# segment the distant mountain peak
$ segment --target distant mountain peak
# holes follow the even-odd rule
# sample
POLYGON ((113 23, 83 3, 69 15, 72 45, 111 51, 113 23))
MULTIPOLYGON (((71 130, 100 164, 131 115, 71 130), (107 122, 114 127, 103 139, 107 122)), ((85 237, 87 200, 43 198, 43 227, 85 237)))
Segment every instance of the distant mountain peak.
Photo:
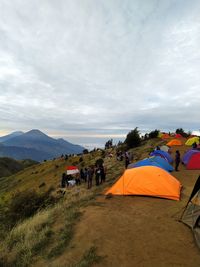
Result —
MULTIPOLYGON (((51 137, 45 134, 39 130, 37 129, 32 129, 32 130, 3 142, 2 143, 4 146, 4 150, 9 150, 16 151, 16 155, 15 158, 25 158, 25 157, 21 155, 19 155, 20 153, 19 148, 21 148, 23 152, 24 153, 33 154, 33 157, 30 156, 26 157, 27 158, 30 158, 41 162, 41 158, 47 159, 51 159, 57 157, 58 157, 62 154, 73 154, 82 153, 83 149, 84 149, 82 146, 73 144, 61 138, 58 140, 51 137), (35 157, 35 153, 38 153, 38 156, 35 157), (27 149, 28 149, 30 153, 28 153, 27 149), (42 154, 43 156, 40 155, 42 154)), ((4 156, 6 156, 6 151, 4 151, 4 156)))
POLYGON ((25 133, 22 131, 15 131, 10 134, 15 135, 20 135, 25 133))
POLYGON ((26 135, 39 136, 48 136, 41 131, 37 129, 33 129, 25 133, 26 135))

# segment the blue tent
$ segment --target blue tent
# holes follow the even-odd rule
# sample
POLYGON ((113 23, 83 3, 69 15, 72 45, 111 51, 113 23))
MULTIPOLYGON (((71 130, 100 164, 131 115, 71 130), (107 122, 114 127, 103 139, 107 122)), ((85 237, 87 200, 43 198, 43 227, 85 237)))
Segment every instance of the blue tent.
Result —
MULTIPOLYGON (((154 161, 153 158, 146 158, 144 159, 139 161, 135 163, 130 164, 128 165, 128 169, 139 167, 144 166, 155 166, 163 169, 167 171, 169 171, 168 169, 170 168, 165 168, 167 167, 163 165, 158 163, 159 162, 154 161)), ((166 160, 164 159, 163 159, 164 161, 166 160)), ((167 161, 166 162, 168 165, 167 161)))
POLYGON ((155 156, 155 157, 150 158, 151 160, 159 164, 160 165, 166 170, 170 172, 174 171, 174 168, 167 162, 169 161, 167 161, 163 158, 159 156, 155 156))
POLYGON ((164 151, 160 150, 156 150, 152 152, 151 152, 150 156, 159 156, 165 159, 170 163, 174 162, 173 161, 173 160, 170 154, 164 151))

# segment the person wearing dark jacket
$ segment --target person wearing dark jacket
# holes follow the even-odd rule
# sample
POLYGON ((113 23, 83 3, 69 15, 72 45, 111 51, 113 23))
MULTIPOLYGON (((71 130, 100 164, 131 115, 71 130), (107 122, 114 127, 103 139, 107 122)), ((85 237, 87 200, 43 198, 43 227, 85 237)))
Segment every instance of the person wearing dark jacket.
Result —
POLYGON ((100 167, 100 184, 104 183, 106 178, 106 173, 105 168, 102 164, 100 167))
POLYGON ((128 166, 130 163, 129 158, 126 154, 125 157, 125 166, 126 170, 128 166))
POLYGON ((62 176, 61 183, 61 187, 64 188, 65 188, 66 184, 66 173, 63 173, 62 176))
POLYGON ((101 169, 100 166, 97 166, 96 171, 95 169, 95 174, 96 186, 99 186, 100 182, 101 173, 101 169))
POLYGON ((175 159, 175 171, 179 171, 178 168, 178 167, 180 163, 180 154, 179 150, 176 150, 175 159))
POLYGON ((192 145, 192 148, 195 149, 197 148, 197 143, 195 141, 192 145))
POLYGON ((94 171, 93 167, 90 166, 87 170, 87 176, 88 188, 89 190, 92 186, 92 182, 94 173, 94 171))
POLYGON ((87 176, 87 174, 85 178, 85 175, 83 169, 81 167, 80 174, 81 180, 86 182, 86 179, 85 179, 87 176))

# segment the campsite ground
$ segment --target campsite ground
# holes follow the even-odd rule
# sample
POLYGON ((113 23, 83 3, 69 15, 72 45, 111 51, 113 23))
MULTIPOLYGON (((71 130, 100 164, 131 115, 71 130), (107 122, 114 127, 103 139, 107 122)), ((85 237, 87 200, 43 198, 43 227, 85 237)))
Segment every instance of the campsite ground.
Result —
MULTIPOLYGON (((68 190, 60 204, 35 216, 20 227, 16 229, 16 237, 20 236, 18 244, 10 250, 6 249, 5 254, 9 260, 13 257, 16 261, 21 263, 15 266, 54 267, 89 267, 93 266, 100 267, 131 267, 135 266, 148 267, 176 267, 180 266, 195 267, 200 267, 200 251, 195 243, 192 231, 185 225, 178 221, 200 171, 186 170, 184 166, 180 164, 180 171, 171 173, 182 183, 181 201, 176 201, 151 197, 135 196, 114 196, 106 198, 103 192, 109 188, 123 172, 125 163, 116 161, 115 157, 111 158, 107 157, 105 163, 108 169, 107 182, 102 186, 88 190, 82 185, 68 190), (38 233, 38 238, 31 246, 31 232, 34 227, 38 233), (21 242, 21 235, 24 236, 24 231, 30 232, 30 236, 26 243, 21 242), (40 240, 44 229, 50 230, 52 234, 40 240), (86 254, 92 248, 96 248, 95 253, 86 254), (37 254, 33 253, 33 247, 37 247, 37 254), (94 259, 102 256, 98 264, 94 259), (27 229, 20 233, 19 229, 27 229), (49 256, 53 250, 55 255, 49 256), (50 217, 52 222, 48 223, 50 217), (68 236, 66 234, 69 227, 68 236)), ((61 161, 42 163, 41 164, 16 175, 14 181, 12 176, 1 183, 2 191, 5 199, 9 198, 12 190, 27 190, 30 186, 36 190, 47 190, 51 185, 56 186, 59 176, 64 170, 66 163, 61 161), (40 187, 42 180, 47 185, 40 187), (41 182, 41 173, 43 177, 41 182)), ((161 141, 149 141, 143 146, 133 149, 135 161, 148 157, 149 149, 161 141)), ((94 156, 89 155, 84 156, 85 165, 94 162, 101 155, 96 152, 94 156)), ((173 147, 172 156, 177 148, 184 154, 188 147, 183 146, 179 147, 173 147)), ((2 243, 5 248, 12 238, 2 243)))
MULTIPOLYGON (((128 267, 137 266, 152 267, 157 266, 161 267, 174 266, 200 267, 200 252, 195 243, 191 230, 185 225, 178 221, 187 201, 194 184, 199 174, 199 171, 187 171, 181 164, 179 172, 173 172, 173 174, 182 184, 181 201, 176 201, 156 198, 132 196, 114 196, 110 198, 106 198, 102 195, 96 199, 96 205, 90 206, 84 209, 82 219, 76 224, 75 235, 71 245, 71 249, 67 251, 60 258, 56 260, 52 266, 58 266, 62 262, 68 264, 63 266, 68 266, 79 258, 84 252, 92 246, 97 247, 98 255, 102 256, 101 262, 93 266, 118 267, 128 267)), ((183 146, 179 148, 182 154, 187 148, 183 146)), ((173 150, 178 148, 175 146, 173 150)))

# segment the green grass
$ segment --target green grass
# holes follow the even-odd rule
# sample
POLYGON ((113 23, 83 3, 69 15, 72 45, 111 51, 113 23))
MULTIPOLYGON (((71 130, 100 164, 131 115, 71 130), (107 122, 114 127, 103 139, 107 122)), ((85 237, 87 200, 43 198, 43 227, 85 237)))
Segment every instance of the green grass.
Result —
POLYGON ((65 223, 64 227, 60 230, 59 237, 59 238, 56 243, 56 246, 53 247, 46 258, 50 258, 48 259, 54 258, 62 254, 62 253, 68 246, 74 234, 74 227, 76 220, 80 218, 81 212, 75 207, 76 208, 71 207, 73 208, 68 209, 67 214, 65 218, 65 223))
POLYGON ((96 263, 100 263, 98 262, 102 261, 103 257, 98 255, 97 254, 97 248, 93 246, 90 249, 85 252, 81 260, 77 263, 71 266, 72 267, 91 267, 96 263))
POLYGON ((45 211, 37 213, 34 217, 30 218, 22 223, 13 228, 8 234, 5 240, 1 242, 0 247, 1 262, 4 262, 4 267, 9 266, 24 267, 29 266, 32 261, 33 257, 42 251, 48 245, 53 233, 51 229, 52 219, 52 210, 45 210, 45 211))

